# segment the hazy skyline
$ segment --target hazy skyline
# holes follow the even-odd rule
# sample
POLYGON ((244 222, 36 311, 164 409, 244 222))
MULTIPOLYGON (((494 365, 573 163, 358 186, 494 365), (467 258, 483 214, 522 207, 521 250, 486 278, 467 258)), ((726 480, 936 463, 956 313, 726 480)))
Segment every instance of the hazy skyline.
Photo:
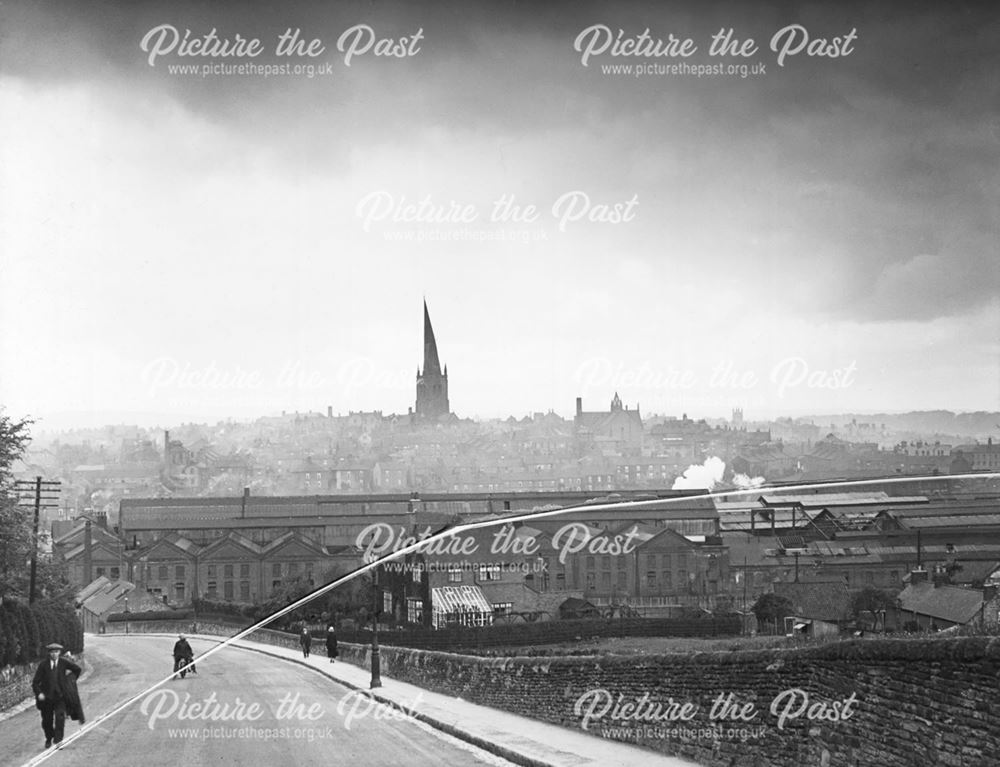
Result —
POLYGON ((577 395, 589 410, 605 409, 613 394, 647 412, 720 417, 741 406, 749 419, 808 413, 1000 409, 1000 272, 996 234, 1000 219, 998 11, 986 5, 772 4, 768 9, 734 4, 452 4, 321 4, 213 6, 149 3, 91 8, 72 3, 24 3, 0 7, 0 251, 0 402, 13 414, 93 413, 97 421, 245 418, 288 410, 405 412, 413 404, 416 367, 422 363, 422 298, 427 299, 456 414, 488 418, 552 410, 571 416, 577 395), (691 38, 699 50, 687 59, 593 55, 585 67, 573 43, 594 24, 636 36, 691 38), (767 70, 756 75, 612 74, 603 65, 745 63, 708 55, 712 35, 729 27, 760 48, 744 62, 767 70), (197 36, 260 38, 264 52, 254 58, 159 55, 151 66, 141 41, 164 24, 197 36), (791 55, 779 67, 770 37, 793 23, 830 40, 857 31, 850 54, 834 58, 791 55), (325 74, 269 76, 170 71, 169 66, 247 63, 310 63, 325 74), (337 40, 359 24, 413 52, 399 58, 357 54, 348 67, 337 40), (325 47, 317 57, 275 58, 278 35, 296 28, 325 47), (619 223, 559 220, 585 194, 593 206, 618 206, 619 223), (500 199, 538 206, 535 220, 495 222, 490 217, 500 199), (393 211, 425 199, 440 223, 393 221, 393 211), (501 232, 517 241, 478 241, 501 232))

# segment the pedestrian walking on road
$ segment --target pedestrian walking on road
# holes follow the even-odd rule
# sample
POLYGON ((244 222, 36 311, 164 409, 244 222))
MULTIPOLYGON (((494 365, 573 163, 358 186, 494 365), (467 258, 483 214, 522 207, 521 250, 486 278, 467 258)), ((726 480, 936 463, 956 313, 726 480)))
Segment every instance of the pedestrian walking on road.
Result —
POLYGON ((50 658, 41 662, 37 668, 32 681, 32 689, 36 697, 36 708, 41 712, 42 728, 45 735, 45 748, 63 741, 66 716, 81 723, 85 722, 76 682, 82 671, 80 666, 67 657, 62 657, 63 646, 55 642, 46 646, 50 658))
POLYGON ((310 653, 312 638, 307 627, 303 627, 299 640, 303 651, 304 658, 309 658, 310 653))
POLYGON ((334 625, 330 625, 327 629, 326 640, 326 648, 330 663, 333 663, 335 658, 338 656, 337 638, 334 625))

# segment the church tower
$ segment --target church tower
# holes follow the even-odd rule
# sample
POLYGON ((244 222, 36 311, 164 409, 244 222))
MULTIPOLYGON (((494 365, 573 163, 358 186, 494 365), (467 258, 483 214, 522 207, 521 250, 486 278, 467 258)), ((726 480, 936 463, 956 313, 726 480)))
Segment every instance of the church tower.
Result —
POLYGON ((416 381, 416 413, 417 417, 436 418, 450 413, 448 393, 447 367, 442 371, 433 330, 425 300, 424 305, 424 351, 423 372, 418 367, 416 381))

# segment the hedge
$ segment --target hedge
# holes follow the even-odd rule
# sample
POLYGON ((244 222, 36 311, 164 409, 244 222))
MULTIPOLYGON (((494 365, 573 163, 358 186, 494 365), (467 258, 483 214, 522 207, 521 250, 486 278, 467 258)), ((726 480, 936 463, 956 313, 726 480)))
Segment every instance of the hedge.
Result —
POLYGON ((193 605, 198 614, 227 615, 248 618, 256 620, 259 614, 263 612, 261 607, 251 604, 229 602, 204 599, 194 599, 193 605))
POLYGON ((58 642, 71 652, 77 653, 83 651, 83 630, 74 610, 68 603, 44 602, 28 605, 16 599, 5 598, 0 606, 0 667, 11 665, 24 665, 41 659, 46 655, 45 646, 52 642, 58 642))
MULTIPOLYGON (((384 645, 419 649, 446 650, 552 644, 606 637, 628 637, 645 636, 668 637, 720 637, 739 636, 742 627, 741 619, 733 617, 694 619, 662 619, 648 618, 626 619, 580 619, 544 621, 535 623, 499 624, 484 627, 412 628, 379 631, 380 640, 384 645)), ((357 628, 353 631, 341 630, 339 637, 342 641, 367 644, 371 641, 371 630, 357 628)))
POLYGON ((140 611, 125 613, 114 613, 107 616, 106 622, 144 621, 171 620, 185 620, 193 617, 194 611, 189 609, 173 610, 140 611))

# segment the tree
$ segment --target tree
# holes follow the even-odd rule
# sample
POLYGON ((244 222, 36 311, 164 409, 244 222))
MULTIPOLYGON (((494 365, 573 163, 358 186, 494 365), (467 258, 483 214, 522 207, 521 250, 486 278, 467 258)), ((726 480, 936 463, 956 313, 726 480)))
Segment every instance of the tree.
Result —
POLYGON ((772 593, 761 595, 751 609, 760 623, 772 624, 795 612, 793 606, 788 598, 772 593))
MULTIPOLYGON (((30 508, 19 505, 12 470, 13 465, 22 457, 30 441, 29 427, 32 421, 28 419, 15 421, 0 412, 0 598, 6 595, 18 595, 27 598, 30 585, 30 559, 34 547, 33 534, 33 514, 30 508)), ((73 592, 64 564, 52 561, 50 557, 40 556, 37 563, 36 582, 36 596, 58 600, 68 600, 73 592)))
POLYGON ((895 598, 892 593, 868 586, 852 594, 851 601, 851 614, 853 619, 860 623, 860 627, 870 630, 875 630, 878 626, 877 614, 880 612, 889 610, 895 603, 895 598))
MULTIPOLYGON (((300 599, 314 589, 311 582, 304 574, 283 579, 279 585, 273 590, 265 602, 261 605, 259 613, 262 617, 273 614, 290 604, 300 599)), ((284 619, 283 623, 288 622, 289 617, 304 613, 306 608, 301 608, 284 619)))
MULTIPOLYGON (((309 616, 335 615, 365 619, 370 615, 374 598, 371 574, 367 573, 356 577, 323 595, 311 600, 285 617, 278 623, 285 624, 305 619, 309 616)), ((330 567, 321 574, 316 582, 302 575, 284 579, 261 606, 258 613, 261 618, 272 614, 297 601, 311 592, 346 575, 349 571, 341 567, 330 567)))
MULTIPOLYGON (((372 611, 375 598, 373 580, 370 571, 353 578, 328 592, 316 602, 321 610, 332 617, 336 615, 366 620, 372 611)), ((350 571, 343 567, 330 567, 320 575, 320 584, 328 584, 348 574, 350 571)))
POLYGON ((22 457, 30 439, 28 428, 33 421, 26 419, 16 421, 0 412, 0 598, 10 593, 23 593, 28 571, 28 562, 32 549, 33 540, 31 522, 25 508, 19 507, 11 467, 22 457))

